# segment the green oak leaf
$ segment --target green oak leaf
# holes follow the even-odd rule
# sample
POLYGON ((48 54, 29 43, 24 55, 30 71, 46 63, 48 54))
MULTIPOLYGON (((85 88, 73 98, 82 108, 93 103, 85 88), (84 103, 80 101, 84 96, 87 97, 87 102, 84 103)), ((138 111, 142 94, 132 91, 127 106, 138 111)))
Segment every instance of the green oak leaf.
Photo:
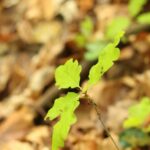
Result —
POLYGON ((139 13, 140 13, 140 12, 145 4, 146 4, 147 0, 130 0, 129 3, 128 8, 131 15, 132 16, 134 17, 135 16, 139 13))
POLYGON ((51 120, 56 119, 54 118, 60 117, 59 121, 55 124, 53 131, 52 140, 52 150, 57 150, 62 147, 64 146, 64 142, 67 137, 69 131, 72 124, 74 124, 76 121, 76 117, 74 113, 75 109, 79 106, 79 95, 73 92, 69 92, 68 94, 63 97, 61 97, 55 100, 55 102, 53 106, 48 112, 45 118, 45 119, 49 118, 51 120))
MULTIPOLYGON (((143 127, 141 126, 145 124, 144 123, 148 118, 150 115, 150 98, 146 97, 142 98, 142 99, 140 103, 130 107, 129 110, 129 117, 126 121, 125 119, 124 126, 125 128, 136 127, 143 127)), ((146 126, 144 130, 150 129, 150 124, 147 128, 146 126)))
POLYGON ((113 66, 114 62, 115 61, 119 58, 120 54, 120 52, 119 48, 116 47, 119 43, 121 37, 123 36, 124 32, 122 31, 117 34, 115 40, 114 38, 114 42, 109 44, 100 51, 99 58, 97 64, 94 65, 90 70, 89 74, 89 78, 88 85, 84 88, 84 92, 87 91, 88 88, 93 85, 97 83, 101 78, 103 74, 107 71, 113 66))
POLYGON ((113 63, 113 61, 117 60, 120 54, 120 52, 118 48, 115 48, 114 44, 108 44, 100 54, 99 57, 98 63, 93 66, 90 70, 89 75, 89 84, 92 85, 98 82, 102 76, 106 71, 112 67, 113 63))
POLYGON ((150 24, 150 12, 146 13, 144 13, 137 17, 137 21, 142 24, 150 24))
POLYGON ((80 79, 81 66, 79 65, 77 60, 73 61, 73 59, 68 60, 64 65, 61 65, 56 69, 55 74, 56 85, 60 88, 74 88, 79 87, 80 79))

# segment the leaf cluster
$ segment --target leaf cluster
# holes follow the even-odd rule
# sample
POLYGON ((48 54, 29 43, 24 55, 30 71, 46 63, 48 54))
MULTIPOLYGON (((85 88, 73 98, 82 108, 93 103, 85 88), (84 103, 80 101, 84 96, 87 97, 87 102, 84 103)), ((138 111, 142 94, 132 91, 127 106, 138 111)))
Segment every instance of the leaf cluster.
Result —
POLYGON ((107 70, 111 68, 114 63, 118 58, 120 54, 120 52, 117 46, 119 42, 121 37, 123 36, 124 32, 120 32, 116 37, 113 42, 108 44, 105 48, 102 49, 100 55, 99 53, 99 58, 97 62, 94 66, 92 66, 89 72, 89 78, 87 83, 89 83, 82 88, 80 86, 80 75, 82 68, 79 64, 77 60, 74 61, 73 59, 68 60, 64 65, 61 65, 56 68, 55 75, 56 85, 60 88, 58 89, 79 88, 81 94, 80 94, 73 92, 69 92, 65 95, 62 97, 56 99, 54 104, 53 106, 48 112, 45 118, 46 119, 54 120, 55 118, 59 118, 58 122, 54 125, 52 139, 52 150, 58 150, 59 148, 64 146, 64 142, 72 125, 76 122, 76 117, 74 112, 79 105, 79 101, 80 97, 86 93, 89 88, 98 82, 98 81, 107 70))

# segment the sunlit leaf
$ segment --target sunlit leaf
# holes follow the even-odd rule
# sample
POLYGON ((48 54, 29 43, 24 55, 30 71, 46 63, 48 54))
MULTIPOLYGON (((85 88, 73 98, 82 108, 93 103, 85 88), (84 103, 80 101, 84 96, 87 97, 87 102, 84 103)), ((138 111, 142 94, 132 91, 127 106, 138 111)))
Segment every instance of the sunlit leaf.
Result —
POLYGON ((67 137, 69 131, 72 124, 74 124, 76 122, 76 118, 74 112, 77 107, 78 107, 79 103, 79 95, 75 93, 71 92, 69 92, 66 96, 62 97, 59 98, 55 100, 55 102, 53 106, 48 112, 45 118, 45 119, 49 119, 52 120, 56 118, 56 117, 60 117, 59 121, 55 124, 53 131, 52 140, 52 150, 60 150, 58 149, 64 146, 64 142, 67 137))
POLYGON ((109 44, 101 51, 101 52, 99 56, 99 58, 97 64, 96 64, 90 69, 89 76, 89 84, 90 86, 93 85, 99 81, 102 76, 106 71, 112 67, 114 61, 117 60, 120 54, 120 52, 118 48, 117 49, 113 43, 109 44))
POLYGON ((56 85, 60 88, 74 88, 79 87, 80 79, 81 66, 79 65, 77 60, 73 61, 73 59, 68 60, 64 65, 61 65, 56 69, 55 74, 56 85))

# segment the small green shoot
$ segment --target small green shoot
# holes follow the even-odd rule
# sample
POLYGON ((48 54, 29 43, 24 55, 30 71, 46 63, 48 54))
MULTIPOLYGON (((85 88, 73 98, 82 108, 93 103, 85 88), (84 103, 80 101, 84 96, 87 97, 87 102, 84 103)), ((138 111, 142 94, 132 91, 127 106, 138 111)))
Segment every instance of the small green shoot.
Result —
MULTIPOLYGON (((62 147, 64 146, 64 142, 66 139, 69 131, 72 125, 76 122, 76 118, 74 113, 75 109, 79 106, 79 101, 80 97, 82 97, 87 94, 87 90, 92 86, 98 82, 98 81, 106 71, 108 71, 113 64, 118 58, 120 53, 118 48, 115 46, 117 46, 119 42, 121 37, 122 37, 124 32, 122 32, 118 34, 114 40, 114 42, 109 44, 104 48, 102 49, 100 55, 99 53, 99 58, 97 64, 92 67, 91 68, 89 74, 88 86, 86 86, 82 88, 80 86, 80 78, 81 66, 79 65, 77 60, 73 61, 73 59, 68 60, 65 64, 60 66, 56 69, 55 74, 56 85, 61 89, 75 88, 79 88, 80 90, 80 94, 73 92, 68 92, 66 95, 55 100, 55 102, 53 106, 48 112, 45 118, 45 119, 49 119, 52 120, 59 117, 59 118, 58 122, 54 125, 52 139, 52 150, 57 150, 62 147)), ((118 150, 117 146, 116 147, 118 150)))

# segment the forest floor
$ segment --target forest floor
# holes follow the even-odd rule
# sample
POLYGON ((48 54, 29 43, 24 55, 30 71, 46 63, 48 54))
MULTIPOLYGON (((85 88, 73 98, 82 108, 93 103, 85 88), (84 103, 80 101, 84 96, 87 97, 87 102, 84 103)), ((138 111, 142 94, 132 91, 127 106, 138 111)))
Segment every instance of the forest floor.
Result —
MULTIPOLYGON (((128 16, 127 0, 38 0, 1 0, 0 3, 0 150, 49 150, 51 143, 52 126, 54 122, 44 121, 44 117, 56 98, 64 93, 64 91, 59 91, 55 85, 54 76, 55 68, 70 58, 76 59, 83 65, 82 80, 82 86, 86 83, 90 66, 97 61, 89 61, 85 59, 86 48, 82 48, 77 45, 74 39, 75 35, 79 33, 80 23, 87 15, 92 18, 94 26, 94 32, 90 38, 95 39, 103 36, 108 22, 118 15, 123 15, 128 16)), ((128 29, 129 33, 127 36, 129 42, 119 44, 121 54, 119 59, 114 65, 95 86, 88 91, 89 94, 100 109, 102 118, 110 133, 119 146, 118 136, 123 130, 123 122, 128 116, 128 108, 132 105, 136 103, 144 96, 150 96, 150 28, 140 27, 136 29, 131 26, 128 29)), ((65 143, 65 147, 61 150, 115 150, 113 143, 107 135, 103 127, 93 106, 84 100, 81 100, 81 106, 76 110, 77 118, 77 122, 73 126, 65 143)))

